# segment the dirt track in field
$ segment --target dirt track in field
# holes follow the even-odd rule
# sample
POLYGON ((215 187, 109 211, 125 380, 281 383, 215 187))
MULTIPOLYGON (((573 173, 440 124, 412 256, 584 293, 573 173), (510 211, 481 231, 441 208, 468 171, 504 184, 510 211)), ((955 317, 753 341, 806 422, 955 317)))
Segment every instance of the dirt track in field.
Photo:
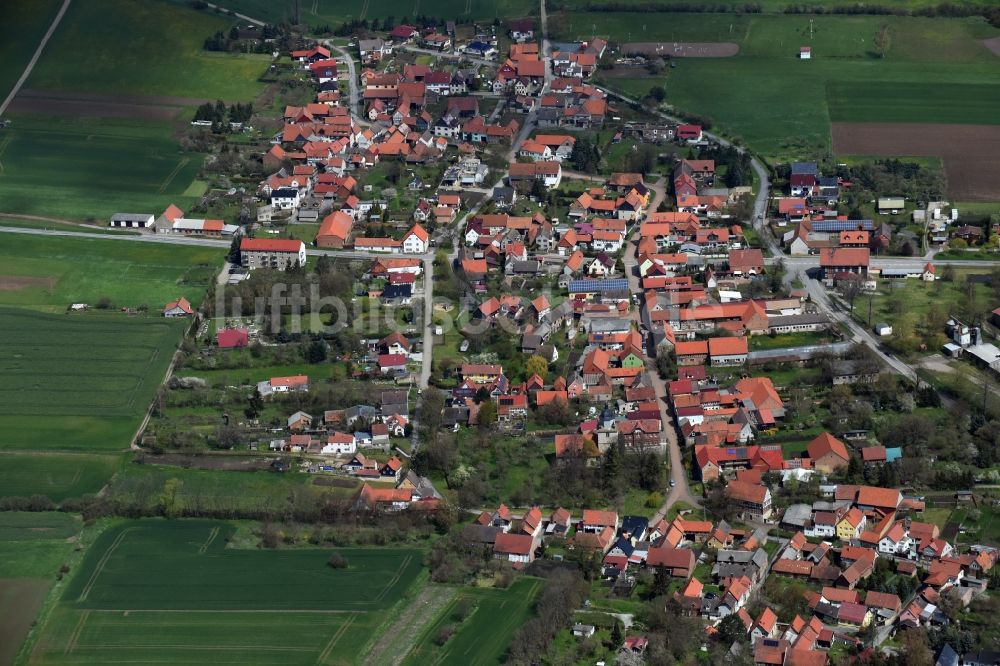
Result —
POLYGON ((983 45, 992 52, 1000 58, 1000 37, 995 37, 990 39, 982 40, 983 45))
POLYGON ((55 91, 28 89, 21 91, 9 107, 11 112, 16 113, 73 117, 106 117, 166 121, 174 119, 183 107, 197 106, 206 100, 193 98, 158 96, 112 95, 66 91, 55 91))
POLYGON ((675 57, 720 58, 736 56, 739 52, 738 44, 730 42, 630 42, 623 45, 620 51, 624 54, 635 54, 640 53, 650 56, 675 57))
POLYGON ((29 288, 36 287, 52 288, 56 283, 56 279, 48 277, 36 277, 22 276, 0 275, 0 291, 18 291, 29 288))
POLYGON ((921 124, 909 123, 832 123, 833 152, 838 155, 918 156, 935 156, 943 159, 948 182, 948 194, 953 200, 974 202, 981 201, 989 202, 1000 201, 1000 125, 921 124))

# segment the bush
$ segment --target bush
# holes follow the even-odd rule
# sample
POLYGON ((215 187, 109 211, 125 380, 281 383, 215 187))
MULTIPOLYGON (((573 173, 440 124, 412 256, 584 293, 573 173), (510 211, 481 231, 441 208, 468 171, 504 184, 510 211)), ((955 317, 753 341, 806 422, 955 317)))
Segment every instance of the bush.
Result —
POLYGON ((328 566, 334 569, 342 569, 347 568, 348 564, 348 560, 343 556, 337 552, 333 552, 330 556, 328 560, 328 566))
POLYGON ((475 601, 468 598, 462 598, 456 605, 452 615, 455 620, 459 622, 463 621, 469 617, 476 607, 475 601))
POLYGON ((451 637, 456 632, 455 626, 450 624, 444 626, 440 629, 435 637, 434 642, 439 646, 443 646, 451 637))

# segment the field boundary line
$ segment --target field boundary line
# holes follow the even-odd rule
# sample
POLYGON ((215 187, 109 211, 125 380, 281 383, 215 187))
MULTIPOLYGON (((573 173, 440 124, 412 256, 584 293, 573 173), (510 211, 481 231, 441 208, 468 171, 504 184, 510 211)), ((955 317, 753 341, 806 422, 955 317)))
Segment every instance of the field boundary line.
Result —
POLYGON ((134 650, 138 648, 145 649, 170 650, 217 651, 246 650, 256 650, 278 652, 309 652, 312 648, 306 648, 282 646, 214 645, 199 646, 193 645, 168 644, 164 645, 111 645, 93 644, 95 645, 80 646, 76 649, 83 650, 134 650))
POLYGON ((400 579, 406 567, 412 559, 413 555, 408 555, 401 563, 394 575, 375 598, 372 603, 376 603, 380 601, 387 594, 388 590, 394 586, 400 579))
POLYGON ((190 158, 186 157, 181 160, 178 163, 166 178, 159 188, 158 193, 163 194, 172 181, 181 170, 190 163, 190 158))
POLYGON ((77 600, 79 602, 85 601, 96 582, 113 553, 122 542, 129 532, 133 531, 137 528, 125 528, 118 536, 102 557, 77 600))
POLYGON ((199 554, 205 554, 208 548, 215 539, 220 531, 220 527, 214 527, 211 531, 206 541, 200 546, 198 550, 199 554))
POLYGON ((356 614, 363 611, 339 609, 169 609, 129 608, 96 608, 87 610, 94 612, 122 614, 126 612, 130 614, 147 613, 187 613, 242 614, 264 613, 273 614, 356 614))
POLYGON ((85 624, 90 614, 89 610, 85 610, 81 614, 80 618, 71 634, 64 651, 65 654, 71 654, 77 647, 77 643, 82 632, 85 624))
POLYGON ((2 116, 29 76, 41 55, 46 45, 65 14, 72 0, 64 0, 63 4, 40 42, 27 66, 2 104, 0 104, 0 116, 2 116))
POLYGON ((341 625, 328 642, 317 659, 317 664, 324 664, 330 656, 334 648, 339 641, 356 619, 356 614, 352 613, 348 619, 341 625))

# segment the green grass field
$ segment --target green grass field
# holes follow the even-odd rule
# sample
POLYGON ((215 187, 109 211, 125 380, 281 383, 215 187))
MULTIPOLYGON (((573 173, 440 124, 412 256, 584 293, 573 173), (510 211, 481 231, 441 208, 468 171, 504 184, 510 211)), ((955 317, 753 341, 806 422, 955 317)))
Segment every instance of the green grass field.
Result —
POLYGON ((22 73, 59 8, 60 4, 59 0, 5 0, 3 7, 3 19, 0 23, 0 101, 4 100, 22 73))
POLYGON ((33 495, 44 495, 56 503, 64 499, 98 492, 121 465, 120 457, 107 455, 69 454, 56 454, 34 455, 30 453, 18 454, 0 454, 0 497, 27 497, 33 495))
POLYGON ((506 590, 482 588, 462 588, 457 596, 442 612, 439 618, 426 629, 420 640, 403 662, 404 666, 421 666, 425 664, 456 666, 484 665, 501 663, 516 630, 532 617, 534 601, 543 586, 541 580, 530 578, 519 578, 506 590), (442 646, 438 646, 434 641, 442 627, 454 623, 452 615, 456 605, 463 599, 470 599, 476 604, 475 609, 458 627, 456 633, 442 646))
POLYGON ((226 252, 213 247, 176 246, 120 240, 65 237, 49 237, 7 232, 0 243, 0 281, 9 281, 11 286, 0 291, 0 305, 20 307, 62 313, 73 303, 88 303, 93 306, 103 297, 109 297, 114 305, 136 307, 146 303, 154 316, 165 303, 183 296, 198 305, 217 272, 226 252))
POLYGON ((179 664, 230 663, 255 664, 349 664, 361 662, 366 648, 395 606, 408 594, 421 568, 421 552, 407 549, 338 549, 349 561, 348 569, 334 570, 326 565, 330 550, 310 549, 267 551, 226 549, 226 541, 233 531, 231 524, 214 521, 176 521, 147 520, 127 522, 102 534, 89 552, 43 629, 32 656, 32 664, 103 664, 126 661, 179 664))
POLYGON ((562 20, 575 26, 566 36, 581 36, 597 24, 599 34, 624 41, 632 31, 632 40, 733 41, 740 45, 740 54, 731 58, 680 58, 660 77, 649 77, 640 68, 634 77, 604 77, 604 83, 634 97, 644 96, 653 85, 662 85, 673 108, 712 117, 719 132, 741 139, 768 157, 824 157, 830 154, 830 125, 834 121, 996 124, 1000 118, 994 111, 1000 96, 1000 60, 980 42, 1000 34, 981 19, 932 19, 901 17, 813 16, 662 14, 662 21, 644 37, 636 37, 636 25, 653 24, 650 14, 570 13, 562 20), (881 24, 890 26, 891 44, 885 59, 873 55, 873 37, 881 24), (797 59, 799 45, 813 46, 813 60, 804 61, 797 59))
POLYGON ((71 559, 74 543, 81 531, 82 523, 80 519, 69 514, 36 512, 0 512, 0 664, 12 664, 23 641, 43 605, 60 568, 71 559))
POLYGON ((167 481, 173 479, 177 480, 176 497, 181 506, 218 511, 249 511, 263 506, 278 507, 288 505, 290 495, 312 497, 318 502, 326 495, 350 496, 356 493, 358 486, 349 479, 337 479, 344 484, 337 486, 315 485, 316 475, 294 472, 279 474, 269 471, 230 471, 195 469, 168 466, 128 464, 116 479, 110 490, 110 496, 129 505, 153 509, 160 504, 163 490, 167 481))
POLYGON ((248 100, 256 96, 264 87, 257 81, 271 57, 207 53, 202 51, 203 41, 218 31, 227 32, 236 20, 220 15, 196 11, 187 6, 158 0, 131 2, 127 0, 89 0, 71 5, 29 78, 26 87, 63 91, 81 91, 89 93, 170 96, 207 99, 248 100))
MULTIPOLYGON (((533 0, 411 0, 401 3, 396 0, 360 0, 355 3, 346 3, 341 0, 303 0, 300 5, 301 23, 313 26, 329 24, 335 27, 345 21, 359 19, 383 19, 392 15, 398 24, 405 22, 407 18, 418 14, 446 19, 469 19, 476 20, 526 16, 532 11, 537 15, 538 3, 533 0)), ((279 23, 290 20, 294 14, 294 0, 232 0, 224 6, 257 19, 279 23)))
MULTIPOLYGON (((66 237, 57 238, 6 233, 0 246, 0 285, 0 337, 5 343, 0 351, 0 365, 7 380, 0 390, 0 449, 26 452, 64 450, 95 452, 121 451, 127 447, 164 374, 187 321, 162 319, 158 314, 164 303, 182 295, 199 304, 221 255, 213 248, 174 247, 124 241, 66 237), (116 311, 66 314, 69 304, 76 302, 95 304, 105 296, 116 306, 150 306, 150 315, 131 317, 116 311)), ((104 464, 85 464, 75 472, 70 461, 53 459, 51 481, 40 482, 36 492, 65 497, 96 490, 110 475, 100 471, 104 464)), ((9 474, 20 479, 16 494, 32 494, 31 471, 19 472, 25 461, 19 461, 9 474)))
MULTIPOLYGON (((760 0, 754 3, 760 6, 763 13, 777 13, 782 12, 789 7, 810 7, 827 9, 852 4, 844 0, 760 0)), ((654 5, 662 7, 668 7, 682 4, 688 6, 696 3, 705 5, 710 12, 721 5, 735 11, 741 10, 744 4, 731 0, 724 2, 717 2, 713 0, 681 0, 616 0, 615 5, 633 4, 643 7, 654 5)), ((913 10, 939 5, 939 0, 877 0, 865 4, 870 7, 885 7, 891 9, 906 9, 913 10)), ((957 0, 951 4, 961 6, 989 6, 993 0, 957 0)), ((564 6, 571 7, 577 4, 577 0, 567 0, 564 6)))
POLYGON ((0 360, 6 380, 0 390, 0 428, 5 434, 0 448, 7 450, 62 450, 113 451, 126 449, 131 437, 162 379, 186 322, 147 318, 129 318, 121 314, 75 316, 46 314, 23 309, 0 308, 0 336, 6 341, 0 352, 0 360), (108 437, 110 431, 119 436, 108 437))
POLYGON ((51 512, 2 512, 0 516, 0 578, 43 577, 53 577, 73 547, 73 538, 81 531, 82 523, 79 517, 70 514, 51 512))
POLYGON ((51 118, 13 115, 13 125, 0 133, 0 212, 31 214, 61 219, 82 220, 92 218, 104 222, 115 212, 145 212, 158 215, 172 202, 185 210, 199 198, 185 194, 197 177, 204 155, 181 152, 167 125, 155 122, 125 119, 79 119, 51 118))

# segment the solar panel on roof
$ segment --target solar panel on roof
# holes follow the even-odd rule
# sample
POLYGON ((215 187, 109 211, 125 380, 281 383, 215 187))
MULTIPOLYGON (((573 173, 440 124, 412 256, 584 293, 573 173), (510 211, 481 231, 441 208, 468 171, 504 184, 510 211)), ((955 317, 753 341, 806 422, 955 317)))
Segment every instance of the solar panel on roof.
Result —
POLYGON ((860 229, 870 231, 874 230, 874 224, 872 220, 817 220, 812 223, 812 229, 817 232, 852 231, 860 229))

